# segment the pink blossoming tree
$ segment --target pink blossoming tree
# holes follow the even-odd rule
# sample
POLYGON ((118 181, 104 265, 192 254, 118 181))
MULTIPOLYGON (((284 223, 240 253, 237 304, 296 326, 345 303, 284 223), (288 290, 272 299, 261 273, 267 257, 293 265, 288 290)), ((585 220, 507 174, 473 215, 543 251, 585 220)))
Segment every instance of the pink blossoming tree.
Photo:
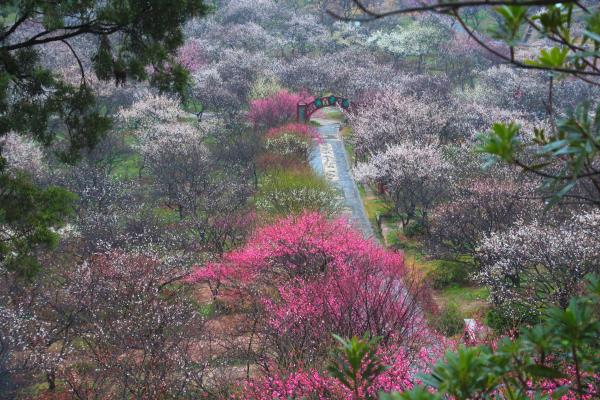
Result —
POLYGON ((317 367, 322 363, 332 342, 331 332, 348 337, 367 333, 381 338, 384 346, 403 346, 410 349, 424 342, 425 327, 422 320, 424 295, 420 287, 413 282, 404 264, 402 254, 387 251, 349 227, 345 219, 329 220, 317 213, 306 213, 296 217, 284 218, 258 230, 243 248, 227 253, 221 261, 200 267, 189 277, 189 282, 209 282, 216 291, 225 287, 244 291, 248 298, 253 298, 262 315, 258 324, 263 346, 270 350, 257 355, 256 362, 266 370, 271 370, 273 363, 280 368, 317 367))
POLYGON ((291 93, 283 89, 271 97, 262 99, 258 99, 250 101, 250 109, 248 113, 248 120, 256 127, 268 128, 276 126, 286 122, 292 121, 296 117, 297 107, 297 103, 304 101, 310 101, 310 97, 307 92, 291 93))

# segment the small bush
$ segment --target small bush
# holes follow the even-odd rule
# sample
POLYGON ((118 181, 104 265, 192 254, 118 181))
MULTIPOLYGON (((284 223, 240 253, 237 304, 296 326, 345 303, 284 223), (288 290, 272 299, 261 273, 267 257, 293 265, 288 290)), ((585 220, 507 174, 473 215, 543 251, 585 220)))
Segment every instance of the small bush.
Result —
POLYGON ((303 159, 307 158, 312 144, 306 139, 291 133, 286 133, 276 137, 270 138, 266 140, 265 147, 268 152, 281 156, 296 157, 303 159))
POLYGON ((439 314, 434 316, 431 322, 434 328, 440 333, 448 337, 456 335, 460 333, 464 330, 464 321, 458 306, 454 303, 450 303, 440 310, 439 314))
POLYGON ((269 129, 265 136, 265 147, 267 151, 273 154, 289 157, 296 157, 301 160, 307 160, 314 139, 319 138, 315 129, 305 124, 291 123, 280 127, 269 129))
POLYGON ((428 276, 432 285, 436 289, 441 289, 456 285, 463 285, 469 282, 470 269, 464 263, 447 261, 445 262, 440 262, 428 276))
POLYGON ((299 214, 306 210, 319 212, 329 215, 334 214, 338 208, 337 194, 324 179, 318 176, 307 167, 297 170, 273 170, 266 176, 261 184, 255 200, 257 210, 272 216, 282 216, 292 214, 299 214))
POLYGON ((422 236, 425 232, 425 227, 421 221, 417 221, 412 222, 407 226, 403 229, 403 231, 404 235, 408 238, 412 238, 422 236))
POLYGON ((498 333, 503 334, 520 327, 522 325, 533 325, 539 323, 540 319, 540 315, 534 310, 518 305, 512 304, 514 305, 496 305, 491 309, 488 312, 486 316, 486 324, 498 333))

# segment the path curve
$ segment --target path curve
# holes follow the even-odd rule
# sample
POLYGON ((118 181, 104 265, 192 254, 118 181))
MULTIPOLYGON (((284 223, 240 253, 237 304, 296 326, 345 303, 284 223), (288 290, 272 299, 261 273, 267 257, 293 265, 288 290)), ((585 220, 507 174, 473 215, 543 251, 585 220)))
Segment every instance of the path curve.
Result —
POLYGON ((375 238, 374 232, 363 205, 356 183, 351 172, 351 168, 349 162, 340 133, 340 123, 336 121, 319 118, 311 119, 321 124, 317 129, 324 142, 316 145, 311 155, 310 164, 315 171, 323 176, 337 188, 341 191, 343 207, 342 214, 348 217, 350 221, 355 227, 361 231, 366 238, 375 238))

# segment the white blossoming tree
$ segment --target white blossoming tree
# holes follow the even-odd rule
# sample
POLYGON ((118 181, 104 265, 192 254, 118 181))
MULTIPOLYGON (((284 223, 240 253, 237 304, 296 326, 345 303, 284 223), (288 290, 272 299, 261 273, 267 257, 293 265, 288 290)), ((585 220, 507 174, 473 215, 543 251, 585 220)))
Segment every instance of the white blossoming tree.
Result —
POLYGON ((394 212, 400 217, 404 226, 418 217, 426 224, 428 211, 448 194, 449 175, 451 171, 451 164, 445 160, 440 147, 437 143, 417 143, 408 141, 400 144, 391 145, 385 150, 372 156, 368 162, 362 162, 357 165, 354 172, 357 179, 363 182, 379 182, 385 186, 385 196, 394 204, 394 212))
POLYGON ((588 273, 600 273, 600 212, 594 211, 575 216, 566 222, 539 220, 529 223, 517 222, 514 227, 503 232, 493 233, 484 239, 478 249, 478 255, 481 265, 481 272, 478 276, 479 281, 490 288, 492 302, 497 305, 504 305, 514 318, 518 318, 518 310, 537 313, 552 305, 567 307, 570 298, 578 293, 584 287, 584 278, 588 273))

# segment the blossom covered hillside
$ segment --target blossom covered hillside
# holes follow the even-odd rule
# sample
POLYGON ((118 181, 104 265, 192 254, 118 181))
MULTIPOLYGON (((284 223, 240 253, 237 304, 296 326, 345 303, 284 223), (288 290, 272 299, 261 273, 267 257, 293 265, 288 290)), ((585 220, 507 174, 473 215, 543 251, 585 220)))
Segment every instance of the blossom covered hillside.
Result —
POLYGON ((546 400, 589 400, 600 398, 600 12, 597 0, 425 0, 88 0, 84 1, 4 0, 0 2, 0 400, 268 400, 546 400))

